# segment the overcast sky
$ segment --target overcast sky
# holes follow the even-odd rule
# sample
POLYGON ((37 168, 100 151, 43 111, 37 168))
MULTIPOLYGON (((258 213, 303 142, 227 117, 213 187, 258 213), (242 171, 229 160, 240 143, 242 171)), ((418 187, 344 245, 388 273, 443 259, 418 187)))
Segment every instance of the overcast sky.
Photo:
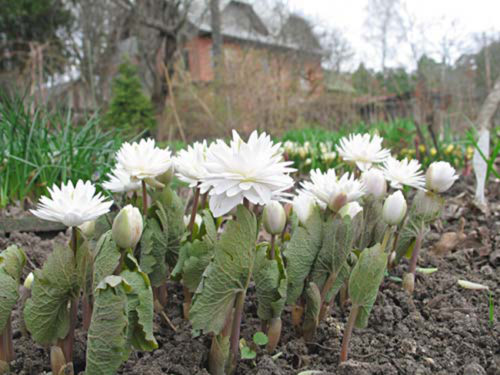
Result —
MULTIPOLYGON (((419 33, 418 38, 423 38, 420 42, 422 47, 436 58, 440 58, 439 52, 441 43, 445 35, 449 39, 458 42, 452 51, 452 59, 458 58, 461 53, 472 51, 476 46, 473 41, 472 34, 485 32, 491 34, 500 31, 500 0, 402 0, 411 14, 421 23, 425 25, 425 32, 419 33)), ((308 16, 312 19, 341 29, 356 51, 355 61, 351 64, 356 66, 361 60, 373 68, 380 68, 380 58, 376 57, 374 48, 365 38, 368 0, 288 0, 289 4, 293 11, 297 11, 308 16)), ((394 43, 395 54, 387 65, 413 67, 409 49, 401 43, 394 43)))

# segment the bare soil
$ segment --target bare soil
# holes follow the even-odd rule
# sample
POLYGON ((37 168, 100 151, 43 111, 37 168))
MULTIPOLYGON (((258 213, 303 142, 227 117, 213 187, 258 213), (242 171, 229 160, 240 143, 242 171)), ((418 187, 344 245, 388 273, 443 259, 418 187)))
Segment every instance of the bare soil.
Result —
MULTIPOLYGON (((388 278, 383 283, 366 330, 355 330, 351 343, 350 360, 340 366, 338 362, 343 331, 349 311, 349 305, 344 311, 336 305, 331 314, 320 326, 314 342, 307 343, 292 329, 289 310, 284 314, 282 338, 276 352, 271 355, 259 350, 256 360, 241 360, 236 374, 275 375, 296 374, 308 370, 317 370, 324 374, 433 374, 500 375, 500 324, 498 319, 500 288, 500 207, 499 184, 490 183, 489 201, 490 216, 485 214, 472 204, 472 183, 463 181, 451 191, 443 218, 429 234, 419 260, 419 267, 437 267, 438 271, 431 274, 418 274, 414 296, 410 297, 402 289, 400 283, 388 278), (450 252, 439 256, 430 250, 444 232, 456 231, 461 217, 466 220, 465 231, 466 239, 450 252), (488 292, 466 290, 459 287, 457 282, 460 278, 488 285, 493 295, 495 306, 493 321, 489 319, 488 292)), ((190 324, 182 319, 182 289, 172 282, 169 286, 169 305, 166 313, 175 327, 176 331, 158 316, 155 322, 156 335, 160 348, 151 353, 133 353, 118 373, 130 375, 152 375, 169 374, 183 375, 208 374, 206 367, 210 340, 208 336, 192 337, 190 324)), ((44 374, 50 371, 48 351, 22 335, 19 314, 15 311, 13 326, 17 358, 12 364, 12 374, 44 374)), ((54 241, 67 241, 67 236, 62 233, 44 240, 31 233, 12 233, 8 238, 0 236, 0 250, 12 243, 17 243, 25 249, 30 259, 28 268, 39 267, 51 250, 54 241)), ((245 308, 245 316, 242 326, 242 336, 250 341, 253 334, 261 328, 252 287, 245 308)), ((84 332, 78 331, 75 352, 76 373, 84 370, 84 332)), ((401 277, 407 266, 404 262, 391 272, 391 276, 401 277)))

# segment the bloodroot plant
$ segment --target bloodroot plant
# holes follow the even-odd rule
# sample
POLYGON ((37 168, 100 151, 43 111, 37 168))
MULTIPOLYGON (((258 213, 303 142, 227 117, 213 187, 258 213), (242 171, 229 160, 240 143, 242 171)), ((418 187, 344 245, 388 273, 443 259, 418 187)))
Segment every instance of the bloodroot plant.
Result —
POLYGON ((0 345, 0 373, 7 373, 9 369, 9 363, 15 359, 15 355, 13 343, 11 316, 12 311, 18 301, 20 296, 19 292, 21 275, 26 261, 26 256, 23 250, 14 245, 0 252, 0 345))

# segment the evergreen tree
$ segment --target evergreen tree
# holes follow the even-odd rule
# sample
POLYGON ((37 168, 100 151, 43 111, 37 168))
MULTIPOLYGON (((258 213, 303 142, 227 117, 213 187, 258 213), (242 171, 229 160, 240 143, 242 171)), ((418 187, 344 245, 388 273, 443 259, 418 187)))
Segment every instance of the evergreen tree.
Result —
POLYGON ((112 99, 108 110, 104 117, 104 124, 108 127, 118 128, 126 133, 137 135, 139 132, 152 130, 156 124, 152 102, 143 92, 136 66, 127 60, 119 66, 119 70, 118 75, 114 78, 112 86, 112 99))

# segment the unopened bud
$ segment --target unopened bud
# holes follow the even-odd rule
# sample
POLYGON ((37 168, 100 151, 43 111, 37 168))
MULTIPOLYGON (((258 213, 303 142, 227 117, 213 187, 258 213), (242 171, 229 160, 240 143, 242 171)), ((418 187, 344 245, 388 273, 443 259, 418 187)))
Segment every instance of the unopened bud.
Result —
POLYGON ((146 178, 145 181, 148 185, 154 188, 162 189, 166 186, 164 184, 159 181, 155 178, 146 178))
POLYGON ((455 170, 448 162, 441 161, 437 162, 433 162, 427 170, 426 175, 426 187, 430 190, 435 192, 440 193, 447 191, 453 184, 458 177, 455 172, 455 170))
POLYGON ((156 177, 156 180, 161 183, 165 185, 169 185, 172 180, 174 175, 174 167, 172 166, 164 173, 156 177))
POLYGON ((409 294, 413 294, 414 290, 415 279, 415 275, 412 273, 405 273, 403 277, 403 287, 409 294))
POLYGON ((385 201, 383 207, 382 213, 383 219, 388 225, 398 225, 402 221, 406 214, 407 208, 406 201, 401 191, 399 190, 394 193, 388 196, 385 201))
POLYGON ((293 203, 293 211, 297 216, 301 224, 304 226, 313 212, 315 204, 314 198, 308 195, 302 193, 294 198, 293 203))
POLYGON ((377 198, 379 198, 385 195, 387 191, 387 184, 383 173, 380 169, 372 168, 371 169, 363 173, 361 179, 364 184, 366 193, 372 195, 377 198))
POLYGON ((345 193, 341 193, 333 196, 328 206, 329 209, 334 212, 338 212, 347 202, 347 196, 345 193))
POLYGON ((287 218, 286 213, 282 205, 277 201, 272 201, 266 205, 263 212, 263 223, 266 230, 269 234, 275 235, 279 234, 284 230, 286 223, 287 218))
POLYGON ((443 203, 443 199, 437 194, 432 192, 419 191, 415 196, 414 201, 415 208, 417 213, 426 217, 427 218, 436 218, 440 214, 443 203))
POLYGON ((130 205, 126 205, 119 213, 114 220, 112 228, 112 237, 116 244, 121 248, 130 248, 134 249, 141 237, 143 228, 143 221, 139 209, 130 205))
POLYGON ((23 285, 27 289, 31 289, 32 284, 34 279, 34 276, 33 272, 30 272, 26 278, 23 285))
POLYGON ((363 209, 359 203, 355 201, 346 204, 340 209, 338 213, 339 213, 341 217, 349 216, 351 219, 355 217, 358 213, 360 213, 363 209))
POLYGON ((95 229, 95 224, 96 224, 94 220, 89 221, 85 222, 79 226, 78 227, 86 238, 90 238, 94 235, 95 229))

